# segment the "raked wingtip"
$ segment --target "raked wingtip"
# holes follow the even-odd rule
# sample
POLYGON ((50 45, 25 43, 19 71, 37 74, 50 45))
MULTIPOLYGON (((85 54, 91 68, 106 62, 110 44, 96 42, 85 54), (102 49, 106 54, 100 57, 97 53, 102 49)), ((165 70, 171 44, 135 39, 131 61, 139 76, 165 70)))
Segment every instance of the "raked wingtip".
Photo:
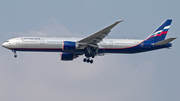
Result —
POLYGON ((116 21, 116 23, 119 23, 123 21, 123 20, 119 21, 116 21))

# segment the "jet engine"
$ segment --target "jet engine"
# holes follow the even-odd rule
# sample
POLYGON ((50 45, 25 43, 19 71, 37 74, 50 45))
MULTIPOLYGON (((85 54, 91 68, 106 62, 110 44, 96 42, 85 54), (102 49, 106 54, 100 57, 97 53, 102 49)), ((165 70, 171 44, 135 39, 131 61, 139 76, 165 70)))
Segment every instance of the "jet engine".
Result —
POLYGON ((62 47, 63 50, 68 50, 66 51, 70 50, 74 50, 78 48, 78 44, 75 42, 68 41, 64 41, 62 47))
POLYGON ((77 55, 73 54, 72 54, 61 52, 61 60, 68 61, 72 60, 78 57, 77 55))

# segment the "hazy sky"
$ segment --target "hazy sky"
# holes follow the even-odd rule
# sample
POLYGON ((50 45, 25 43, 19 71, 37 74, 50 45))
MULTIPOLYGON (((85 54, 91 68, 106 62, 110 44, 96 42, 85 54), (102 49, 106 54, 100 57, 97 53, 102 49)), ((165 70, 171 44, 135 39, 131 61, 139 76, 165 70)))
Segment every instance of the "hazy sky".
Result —
POLYGON ((108 55, 100 57, 96 57, 93 64, 82 63, 83 55, 73 61, 69 62, 60 61, 60 53, 49 53, 27 52, 17 52, 18 58, 15 59, 12 52, 2 47, 0 49, 0 101, 73 101, 153 101, 180 101, 180 63, 179 56, 180 49, 179 45, 180 31, 180 17, 179 8, 180 1, 176 0, 111 0, 107 1, 103 0, 46 0, 0 0, 0 41, 1 45, 5 41, 11 38, 23 36, 41 36, 74 37, 85 37, 98 31, 118 20, 124 20, 123 22, 114 27, 107 38, 119 38, 144 39, 159 26, 162 22, 168 18, 172 18, 173 21, 169 31, 167 37, 178 37, 173 43, 172 49, 163 49, 149 52, 134 54, 126 54, 108 55))

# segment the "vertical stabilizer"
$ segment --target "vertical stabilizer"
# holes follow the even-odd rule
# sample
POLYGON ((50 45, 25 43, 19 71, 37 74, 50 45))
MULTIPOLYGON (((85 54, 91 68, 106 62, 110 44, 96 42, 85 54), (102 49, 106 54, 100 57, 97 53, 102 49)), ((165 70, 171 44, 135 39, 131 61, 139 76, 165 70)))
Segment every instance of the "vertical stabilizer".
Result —
POLYGON ((172 19, 168 19, 164 21, 151 35, 150 33, 150 35, 147 39, 146 37, 146 41, 155 41, 156 42, 164 40, 169 29, 172 21, 172 19))

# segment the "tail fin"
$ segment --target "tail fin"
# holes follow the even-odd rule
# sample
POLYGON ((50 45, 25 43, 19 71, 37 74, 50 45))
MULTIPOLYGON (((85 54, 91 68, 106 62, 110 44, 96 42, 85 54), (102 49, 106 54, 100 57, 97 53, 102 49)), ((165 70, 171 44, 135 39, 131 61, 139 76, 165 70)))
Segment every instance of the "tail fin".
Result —
POLYGON ((172 19, 168 19, 164 21, 151 35, 150 33, 150 37, 149 35, 147 39, 146 37, 146 41, 155 41, 156 42, 164 40, 168 31, 170 27, 170 25, 172 21, 172 19))

